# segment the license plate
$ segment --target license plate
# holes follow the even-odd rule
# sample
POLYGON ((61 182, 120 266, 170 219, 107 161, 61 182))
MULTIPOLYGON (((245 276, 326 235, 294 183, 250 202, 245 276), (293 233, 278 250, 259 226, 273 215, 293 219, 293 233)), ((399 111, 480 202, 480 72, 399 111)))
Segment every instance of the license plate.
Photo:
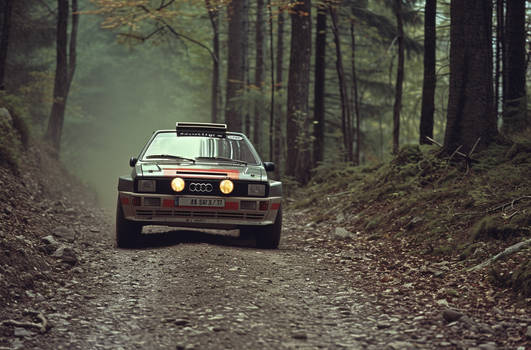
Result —
POLYGON ((177 206, 184 207, 224 207, 225 205, 225 200, 223 199, 201 198, 177 198, 176 201, 177 206))

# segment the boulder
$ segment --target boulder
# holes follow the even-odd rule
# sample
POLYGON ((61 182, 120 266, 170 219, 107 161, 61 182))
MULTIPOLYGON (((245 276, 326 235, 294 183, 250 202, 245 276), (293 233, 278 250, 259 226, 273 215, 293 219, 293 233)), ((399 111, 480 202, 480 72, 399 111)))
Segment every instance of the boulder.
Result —
POLYGON ((77 255, 73 249, 69 247, 63 245, 58 248, 52 255, 53 256, 60 259, 60 260, 71 265, 75 265, 78 261, 77 255))
POLYGON ((347 238, 352 237, 353 234, 349 231, 342 227, 336 227, 335 232, 334 230, 334 235, 341 238, 347 238))

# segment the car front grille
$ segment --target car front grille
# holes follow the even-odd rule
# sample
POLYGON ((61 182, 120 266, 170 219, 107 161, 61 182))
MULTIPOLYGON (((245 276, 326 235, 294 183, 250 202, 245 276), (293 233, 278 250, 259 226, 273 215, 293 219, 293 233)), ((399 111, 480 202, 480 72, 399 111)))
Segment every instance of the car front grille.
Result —
MULTIPOLYGON (((237 180, 233 180, 234 184, 234 189, 232 193, 228 195, 222 194, 219 188, 219 184, 221 180, 217 180, 194 178, 185 178, 185 188, 179 195, 209 196, 232 197, 249 197, 248 191, 248 184, 256 184, 258 183, 266 185, 266 190, 264 196, 250 196, 253 197, 268 197, 269 193, 269 186, 264 182, 257 182, 237 180), (194 190, 197 188, 208 188, 210 191, 194 190), (192 183, 197 185, 192 186, 192 191, 190 187, 192 183)), ((145 177, 141 179, 152 179, 157 181, 156 186, 156 194, 170 194, 175 195, 176 193, 172 190, 171 185, 172 178, 151 178, 145 177)), ((135 192, 138 192, 138 179, 135 180, 134 188, 135 192)))
POLYGON ((263 220, 266 214, 256 213, 224 212, 210 211, 189 211, 169 210, 171 209, 162 210, 136 209, 136 217, 146 219, 169 218, 173 217, 178 218, 186 217, 189 218, 197 217, 198 218, 208 218, 231 219, 238 219, 257 220, 263 220))

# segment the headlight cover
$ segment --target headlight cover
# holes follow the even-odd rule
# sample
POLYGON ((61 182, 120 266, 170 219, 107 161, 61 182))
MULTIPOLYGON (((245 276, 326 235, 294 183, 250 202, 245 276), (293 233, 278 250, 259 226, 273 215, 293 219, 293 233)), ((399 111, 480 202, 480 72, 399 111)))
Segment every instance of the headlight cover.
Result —
POLYGON ((156 180, 139 180, 138 183, 138 188, 139 192, 155 192, 156 190, 156 180))
POLYGON ((232 181, 227 179, 221 181, 219 187, 220 187, 220 191, 224 194, 229 194, 233 191, 234 187, 234 185, 232 181))
POLYGON ((251 196, 265 196, 265 192, 266 186, 263 184, 249 184, 248 187, 248 195, 251 196))
POLYGON ((171 188, 176 192, 180 192, 184 190, 185 186, 185 182, 182 178, 176 177, 171 182, 171 188))

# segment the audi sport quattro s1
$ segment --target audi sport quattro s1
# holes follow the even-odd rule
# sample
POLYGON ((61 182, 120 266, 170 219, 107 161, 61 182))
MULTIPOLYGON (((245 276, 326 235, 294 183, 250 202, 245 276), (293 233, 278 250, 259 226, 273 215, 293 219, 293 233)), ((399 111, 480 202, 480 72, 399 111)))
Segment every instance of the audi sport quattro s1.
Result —
POLYGON ((119 177, 116 222, 116 242, 118 247, 134 247, 140 243, 142 235, 142 227, 146 225, 162 225, 184 227, 224 229, 240 229, 240 236, 255 235, 258 248, 274 249, 278 247, 281 235, 282 219, 282 183, 269 178, 267 172, 274 170, 274 163, 262 162, 251 143, 243 133, 229 132, 225 124, 177 122, 175 130, 161 130, 155 131, 138 156, 130 159, 130 165, 133 169, 131 175, 119 177))

